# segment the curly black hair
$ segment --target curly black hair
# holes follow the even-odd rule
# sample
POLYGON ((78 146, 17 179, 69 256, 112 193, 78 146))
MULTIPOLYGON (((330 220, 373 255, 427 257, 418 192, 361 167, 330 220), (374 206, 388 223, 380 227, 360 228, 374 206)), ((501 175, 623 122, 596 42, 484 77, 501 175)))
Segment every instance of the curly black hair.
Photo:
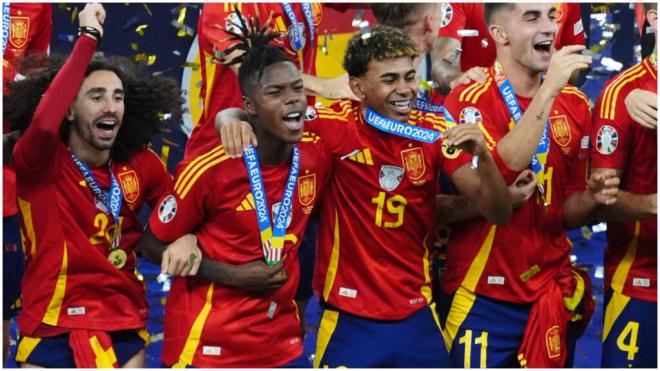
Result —
MULTIPOLYGON (((148 76, 126 57, 109 57, 95 56, 85 72, 85 77, 98 70, 105 70, 114 72, 122 82, 125 93, 124 104, 125 108, 123 120, 111 152, 112 160, 118 162, 128 161, 134 153, 148 146, 151 137, 165 128, 167 124, 167 113, 173 121, 181 117, 183 100, 179 86, 174 79, 162 76, 148 76)), ((4 111, 3 116, 12 131, 17 130, 22 134, 28 127, 36 109, 45 91, 53 80, 65 61, 61 55, 52 56, 50 65, 45 69, 23 80, 8 83, 9 95, 3 97, 4 111)), ((60 128, 60 139, 66 141, 70 127, 64 119, 60 128)))
POLYGON ((254 84, 259 82, 263 74, 265 67, 280 62, 290 62, 282 49, 278 46, 269 43, 282 34, 274 32, 268 32, 269 28, 267 24, 260 26, 260 21, 259 17, 253 18, 251 17, 246 21, 236 6, 235 11, 239 20, 239 25, 232 22, 239 32, 234 32, 230 30, 224 31, 231 36, 229 40, 236 40, 240 42, 224 51, 225 56, 236 50, 242 50, 246 52, 223 64, 226 66, 241 63, 238 73, 239 84, 243 93, 247 93, 251 91, 254 84))
POLYGON ((343 62, 343 66, 350 76, 358 77, 364 75, 368 69, 368 63, 373 60, 379 61, 385 59, 403 57, 416 58, 419 54, 415 44, 406 33, 399 29, 387 26, 381 25, 372 29, 366 33, 359 32, 353 35, 348 44, 343 62))

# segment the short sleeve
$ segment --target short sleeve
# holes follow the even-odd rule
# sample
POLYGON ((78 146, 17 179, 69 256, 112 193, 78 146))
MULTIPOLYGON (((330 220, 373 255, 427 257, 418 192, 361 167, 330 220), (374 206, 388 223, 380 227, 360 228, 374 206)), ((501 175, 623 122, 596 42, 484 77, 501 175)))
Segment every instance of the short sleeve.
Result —
POLYGON ((582 22, 580 4, 578 3, 561 3, 562 16, 564 19, 560 20, 560 29, 555 48, 560 49, 565 46, 570 45, 585 45, 586 40, 585 39, 584 27, 582 22))
POLYGON ((591 168, 600 168, 621 169, 625 168, 630 147, 630 141, 632 136, 631 127, 632 120, 626 110, 624 100, 628 91, 619 91, 615 98, 612 89, 607 89, 607 84, 594 109, 591 134, 591 168))
POLYGON ((145 199, 152 209, 156 206, 156 202, 166 194, 171 192, 173 184, 172 183, 172 177, 168 172, 156 153, 151 150, 146 150, 143 163, 141 165, 142 169, 141 173, 146 184, 145 188, 146 190, 145 199))
POLYGON ((51 39, 52 27, 52 4, 45 3, 41 5, 41 12, 39 15, 39 32, 35 34, 35 38, 31 40, 28 47, 30 52, 48 53, 51 39))
POLYGON ((156 237, 163 242, 171 242, 185 234, 194 230, 196 226, 202 222, 205 216, 207 193, 207 188, 206 184, 211 175, 209 171, 202 173, 198 178, 192 170, 191 172, 183 163, 178 166, 177 175, 174 180, 174 189, 166 193, 160 200, 151 214, 149 221, 149 226, 156 237))
POLYGON ((441 21, 441 24, 438 35, 440 37, 450 37, 460 42, 462 41, 462 36, 459 35, 458 31, 464 29, 466 24, 466 15, 461 3, 442 3, 444 17, 441 21))
POLYGON ((507 127, 494 122, 496 119, 486 105, 485 100, 473 102, 468 100, 460 100, 461 91, 451 92, 445 101, 445 106, 450 113, 459 123, 464 122, 468 124, 475 124, 479 126, 484 136, 487 145, 499 170, 507 184, 511 184, 520 173, 509 168, 500 157, 497 151, 497 142, 509 132, 502 129, 507 127))

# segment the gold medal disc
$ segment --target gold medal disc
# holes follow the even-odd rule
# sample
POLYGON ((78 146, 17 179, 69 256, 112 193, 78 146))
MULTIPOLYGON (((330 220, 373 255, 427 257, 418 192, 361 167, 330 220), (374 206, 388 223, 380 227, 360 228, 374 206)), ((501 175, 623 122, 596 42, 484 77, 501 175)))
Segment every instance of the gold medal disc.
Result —
POLYGON ((127 255, 125 251, 121 249, 115 249, 110 252, 108 256, 108 261, 117 268, 120 269, 126 264, 127 259, 127 255))

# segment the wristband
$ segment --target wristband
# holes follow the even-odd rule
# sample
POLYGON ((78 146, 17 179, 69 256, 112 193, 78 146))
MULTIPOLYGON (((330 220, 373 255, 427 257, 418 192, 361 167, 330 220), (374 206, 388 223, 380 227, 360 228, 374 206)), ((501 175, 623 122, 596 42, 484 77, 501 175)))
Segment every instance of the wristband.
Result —
POLYGON ((98 44, 100 44, 102 38, 101 34, 99 30, 93 27, 86 26, 82 26, 78 28, 78 37, 79 37, 83 34, 91 35, 92 36, 96 39, 98 44))

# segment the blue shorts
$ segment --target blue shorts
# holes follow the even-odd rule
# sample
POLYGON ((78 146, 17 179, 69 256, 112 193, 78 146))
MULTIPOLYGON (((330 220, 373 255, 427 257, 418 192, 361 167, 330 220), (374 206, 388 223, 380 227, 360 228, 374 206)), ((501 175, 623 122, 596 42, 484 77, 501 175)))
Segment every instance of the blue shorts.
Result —
POLYGON ((474 367, 519 367, 517 357, 532 304, 515 304, 492 299, 473 293, 463 288, 459 288, 453 295, 440 294, 439 306, 441 318, 445 318, 443 334, 449 351, 453 367, 467 368, 474 367))
MULTIPOLYGON (((44 338, 36 338, 24 336, 20 336, 16 353, 16 363, 28 363, 48 368, 76 368, 73 352, 69 344, 69 333, 57 336, 44 338)), ((123 365, 144 348, 147 342, 147 335, 146 330, 128 330, 124 331, 109 332, 113 344, 112 349, 119 365, 123 365)))
POLYGON ((443 341, 438 319, 433 304, 423 308, 407 318, 399 321, 382 321, 359 317, 325 306, 319 328, 314 366, 335 368, 340 367, 362 368, 381 367, 400 368, 427 367, 447 367, 451 364, 443 341))
POLYGON ((601 361, 601 367, 616 368, 657 368, 657 303, 649 302, 629 297, 609 289, 607 293, 606 298, 603 332, 603 347, 601 361))
POLYGON ((18 313, 21 307, 20 296, 20 288, 23 275, 25 262, 21 244, 19 224, 19 214, 12 216, 3 218, 3 316, 3 320, 8 320, 18 313))
MULTIPOLYGON (((291 361, 286 364, 279 367, 277 368, 310 368, 313 366, 312 365, 308 359, 306 358, 304 352, 303 354, 297 358, 291 361)), ((173 366, 169 366, 164 364, 165 363, 161 363, 161 368, 173 368, 173 366)), ((185 368, 198 368, 191 365, 186 365, 185 368)))

